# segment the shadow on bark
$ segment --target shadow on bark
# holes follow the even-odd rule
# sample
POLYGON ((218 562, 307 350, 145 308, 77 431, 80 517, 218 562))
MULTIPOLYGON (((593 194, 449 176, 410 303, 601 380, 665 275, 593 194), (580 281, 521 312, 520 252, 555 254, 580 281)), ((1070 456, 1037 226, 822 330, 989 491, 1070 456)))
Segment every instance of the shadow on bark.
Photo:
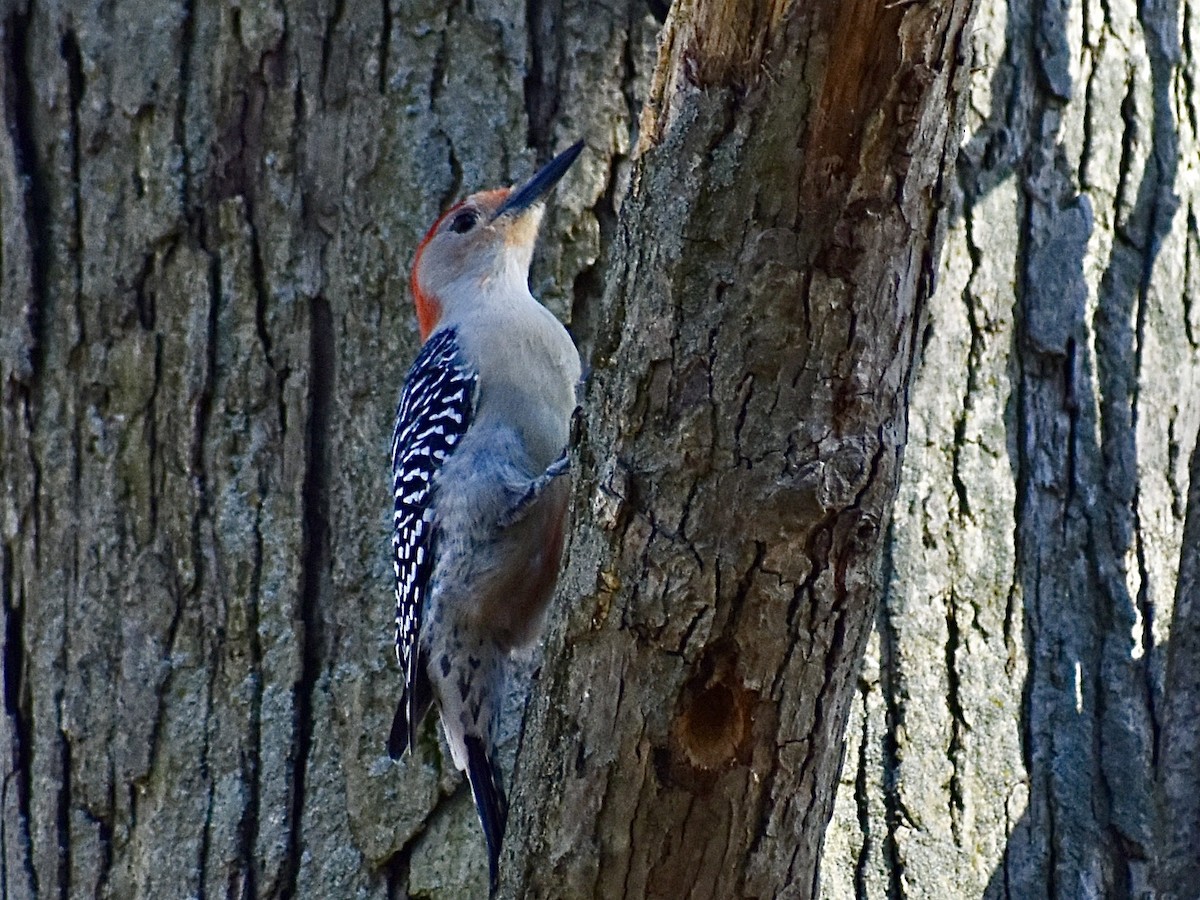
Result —
POLYGON ((1159 751, 1163 701, 1197 692, 1195 668, 1174 665, 1163 684, 1166 644, 1154 645, 1155 602, 1149 594, 1139 507, 1137 440, 1139 378, 1152 271, 1179 204, 1175 192, 1178 134, 1171 106, 1172 77, 1180 56, 1177 0, 1138 6, 1138 17, 1152 70, 1151 149, 1140 172, 1132 171, 1137 114, 1132 83, 1126 88, 1121 182, 1115 200, 1112 253, 1101 279, 1089 334, 1085 261, 1095 222, 1083 172, 1070 171, 1060 135, 1064 110, 1073 93, 1065 6, 1033 0, 1010 0, 1004 58, 993 79, 990 124, 967 142, 959 170, 965 212, 1010 176, 1017 178, 1023 238, 1017 252, 1012 404, 1004 419, 1016 484, 1016 581, 1023 595, 1027 667, 1021 723, 1030 804, 1009 834, 1002 863, 992 872, 985 898, 1142 895, 1157 876, 1164 896, 1182 895, 1170 853, 1159 863, 1154 856, 1172 830, 1176 799, 1167 783, 1155 809, 1155 771, 1168 762, 1159 751), (1128 588, 1125 561, 1133 559, 1140 569, 1136 596, 1128 588), (1138 177, 1136 195, 1130 202, 1125 195, 1138 177))

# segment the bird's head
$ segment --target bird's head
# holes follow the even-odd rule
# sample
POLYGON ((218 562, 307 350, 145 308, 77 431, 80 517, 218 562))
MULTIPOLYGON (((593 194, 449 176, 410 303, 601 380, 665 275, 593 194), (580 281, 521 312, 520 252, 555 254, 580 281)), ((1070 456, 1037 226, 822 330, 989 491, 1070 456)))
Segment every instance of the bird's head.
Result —
POLYGON ((544 210, 544 199, 569 168, 583 149, 582 140, 561 153, 522 186, 477 192, 451 207, 435 222, 418 246, 411 271, 411 284, 422 341, 426 339, 454 304, 477 302, 483 294, 517 288, 527 292, 528 269, 544 210))

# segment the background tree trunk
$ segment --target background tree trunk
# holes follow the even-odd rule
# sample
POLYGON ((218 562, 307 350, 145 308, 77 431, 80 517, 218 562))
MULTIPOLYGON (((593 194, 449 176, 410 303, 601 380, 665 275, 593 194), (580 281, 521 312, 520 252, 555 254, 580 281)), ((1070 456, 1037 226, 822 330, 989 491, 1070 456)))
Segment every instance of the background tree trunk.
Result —
POLYGON ((387 450, 396 399, 417 341, 406 276, 413 246, 445 203, 466 190, 527 176, 539 156, 580 135, 590 143, 547 230, 536 279, 557 312, 569 316, 568 297, 585 299, 601 228, 626 168, 635 96, 644 96, 657 26, 642 3, 611 3, 599 18, 584 4, 329 2, 227 4, 186 0, 130 0, 120 4, 4 3, 0 17, 5 128, 0 136, 3 255, 0 468, 3 472, 4 742, 0 870, 6 897, 327 897, 484 893, 483 843, 458 775, 445 767, 434 740, 404 766, 390 765, 382 750, 400 682, 391 647, 386 486, 387 450))
MULTIPOLYGON (((1196 658, 1195 576, 1179 581, 1180 602, 1173 612, 1192 453, 1200 417, 1200 246, 1196 168, 1199 5, 1192 0, 1058 3, 985 3, 975 21, 972 97, 953 200, 954 216, 911 397, 909 445, 889 543, 887 589, 848 729, 849 746, 825 862, 826 891, 832 897, 1197 897, 1200 683, 1196 658)), ((1184 553, 1194 574, 1199 533, 1193 523, 1184 553)))
POLYGON ((113 4, 0 1, 0 596, 4 616, 0 879, 4 897, 459 897, 486 893, 484 849, 468 796, 427 729, 417 755, 396 767, 382 753, 399 680, 391 649, 386 452, 396 397, 417 340, 405 285, 412 247, 446 201, 481 186, 510 182, 579 135, 589 148, 557 195, 533 275, 534 291, 571 325, 593 367, 568 567, 524 736, 510 714, 514 810, 505 862, 506 891, 534 896, 679 896, 695 880, 717 896, 808 896, 818 870, 827 896, 1120 896, 1151 887, 1182 898, 1194 870, 1183 826, 1196 828, 1195 644, 1167 638, 1196 626, 1195 541, 1169 629, 1199 410, 1200 242, 1196 227, 1197 1, 985 4, 976 24, 968 131, 957 181, 944 178, 957 135, 949 114, 966 48, 966 2, 677 3, 656 65, 658 26, 641 0, 465 3, 130 0, 113 4), (919 304, 936 268, 938 195, 953 221, 927 328, 919 304), (893 523, 888 521, 910 402, 909 444, 893 523), (857 683, 854 671, 881 589, 886 597, 857 683), (851 742, 836 804, 833 797, 846 715, 851 742), (651 102, 635 166, 636 116, 651 102))

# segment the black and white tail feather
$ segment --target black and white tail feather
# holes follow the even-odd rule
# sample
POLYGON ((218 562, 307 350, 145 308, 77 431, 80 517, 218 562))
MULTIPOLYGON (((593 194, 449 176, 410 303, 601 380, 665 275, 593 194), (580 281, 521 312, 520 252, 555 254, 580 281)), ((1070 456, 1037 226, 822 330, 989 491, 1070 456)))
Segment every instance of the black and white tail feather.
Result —
POLYGON ((494 894, 498 884, 499 858, 507 821, 508 810, 507 801, 502 785, 500 769, 482 740, 474 736, 466 736, 465 741, 468 758, 468 776, 477 810, 486 839, 489 861, 489 879, 490 893, 494 894))

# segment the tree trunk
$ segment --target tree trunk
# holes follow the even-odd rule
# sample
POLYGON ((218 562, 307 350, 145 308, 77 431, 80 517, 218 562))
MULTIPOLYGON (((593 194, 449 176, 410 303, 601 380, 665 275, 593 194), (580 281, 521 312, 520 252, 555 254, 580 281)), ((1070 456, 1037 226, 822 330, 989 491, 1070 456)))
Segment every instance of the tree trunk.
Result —
POLYGON ((559 313, 600 250, 597 214, 626 166, 634 96, 643 95, 657 26, 642 3, 610 3, 599 20, 586 5, 311 2, 196 3, 191 0, 129 0, 120 4, 0 3, 2 290, 0 294, 0 447, 5 700, 0 869, 4 897, 343 897, 484 891, 483 842, 459 778, 433 744, 399 767, 387 762, 383 744, 400 685, 390 631, 387 452, 396 400, 417 341, 406 275, 416 241, 450 197, 520 177, 568 136, 587 136, 590 149, 547 232, 537 283, 561 286, 548 299, 559 313))
POLYGON ((1200 600, 1200 440, 1192 451, 1188 505, 1175 607, 1171 625, 1171 641, 1168 649, 1158 759, 1158 815, 1154 857, 1155 886, 1164 900, 1183 900, 1194 895, 1200 880, 1200 808, 1200 734, 1200 600))
MULTIPOLYGON (((976 20, 972 97, 952 205, 954 214, 910 407, 910 437, 889 545, 887 590, 849 726, 848 752, 825 864, 828 894, 837 897, 1195 897, 1198 823, 1195 737, 1200 706, 1194 580, 1181 579, 1173 613, 1189 481, 1187 468, 1200 420, 1200 292, 1197 220, 1197 4, 1190 1, 1059 4, 1012 1, 985 5, 976 20)), ((1182 545, 1194 574, 1197 530, 1182 545)))
POLYGON ((880 591, 880 558, 904 440, 908 380, 938 245, 937 188, 957 150, 956 102, 968 3, 886 6, 835 1, 778 8, 756 20, 719 3, 678 3, 665 28, 633 177, 608 259, 597 340, 562 618, 554 629, 519 760, 510 887, 525 897, 808 897, 816 894, 821 844, 841 760, 841 740, 861 654, 880 591))
POLYGON ((4 897, 463 897, 486 892, 484 846, 467 793, 427 727, 415 755, 393 766, 383 745, 400 681, 391 648, 386 456, 394 404, 417 339, 405 283, 414 243, 450 198, 517 178, 577 136, 589 144, 545 225, 532 286, 573 328, 592 367, 568 562, 523 737, 517 685, 506 747, 516 761, 504 891, 532 896, 811 896, 819 874, 827 897, 1188 895, 1195 807, 1196 648, 1166 638, 1196 628, 1194 540, 1172 611, 1199 409, 1200 251, 1194 170, 1197 1, 987 4, 977 22, 967 141, 952 179, 956 99, 967 50, 967 2, 676 3, 662 35, 642 0, 454 3, 129 0, 113 4, 0 1, 0 596, 4 616, 0 880, 4 897), (953 224, 939 267, 939 196, 953 224), (846 715, 851 747, 834 802, 846 715))

